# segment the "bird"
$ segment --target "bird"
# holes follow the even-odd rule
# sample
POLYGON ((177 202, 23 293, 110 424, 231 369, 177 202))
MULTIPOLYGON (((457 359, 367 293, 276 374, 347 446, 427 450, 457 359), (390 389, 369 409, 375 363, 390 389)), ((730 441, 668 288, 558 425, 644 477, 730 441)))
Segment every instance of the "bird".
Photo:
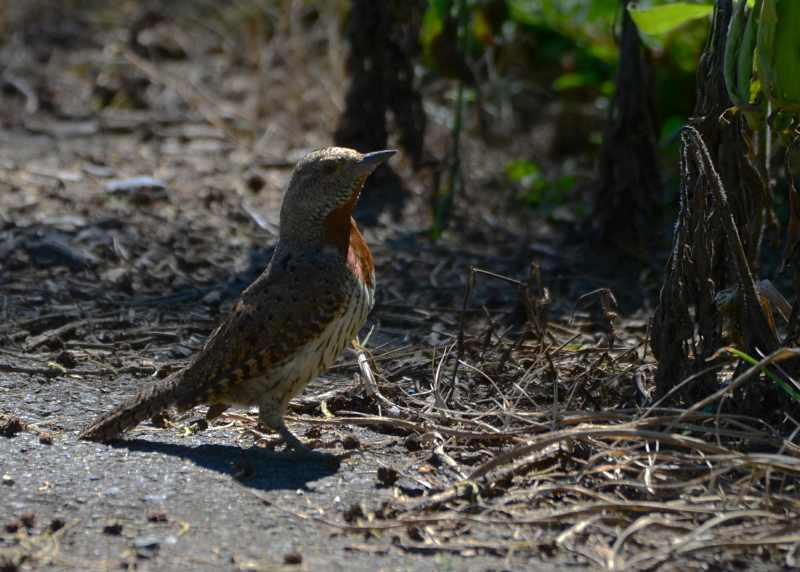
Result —
POLYGON ((367 177, 397 151, 389 149, 364 154, 345 147, 329 147, 310 152, 295 165, 280 210, 278 240, 271 259, 263 273, 246 290, 186 367, 141 389, 136 396, 87 426, 78 436, 85 441, 111 442, 140 423, 172 406, 183 412, 202 404, 210 405, 205 419, 212 420, 232 405, 257 406, 260 424, 280 435, 290 453, 313 454, 287 427, 283 419, 289 403, 310 381, 329 368, 362 327, 375 301, 375 277, 373 256, 352 214, 367 177))

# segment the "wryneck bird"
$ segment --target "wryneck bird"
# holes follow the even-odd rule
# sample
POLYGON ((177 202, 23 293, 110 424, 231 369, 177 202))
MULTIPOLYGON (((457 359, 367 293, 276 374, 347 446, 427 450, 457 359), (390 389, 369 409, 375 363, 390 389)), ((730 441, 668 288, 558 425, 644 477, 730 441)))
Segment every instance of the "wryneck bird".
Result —
POLYGON ((211 405, 206 418, 215 418, 231 405, 258 406, 260 423, 280 434, 289 449, 302 454, 309 451, 287 428, 283 419, 289 402, 316 376, 332 365, 363 325, 374 303, 375 282, 373 256, 351 215, 367 177, 396 151, 386 150, 363 154, 348 148, 329 147, 310 153, 296 165, 282 203, 279 237, 272 259, 263 274, 244 291, 230 313, 220 324, 188 366, 165 379, 142 389, 135 397, 94 422, 81 433, 81 439, 107 442, 172 405, 183 411, 202 404, 211 405))

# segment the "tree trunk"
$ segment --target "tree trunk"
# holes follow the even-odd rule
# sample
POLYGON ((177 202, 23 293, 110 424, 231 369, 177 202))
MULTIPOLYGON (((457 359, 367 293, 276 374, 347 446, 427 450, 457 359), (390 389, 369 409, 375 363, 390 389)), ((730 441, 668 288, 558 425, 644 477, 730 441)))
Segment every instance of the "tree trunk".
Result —
POLYGON ((626 8, 627 0, 622 1, 623 18, 620 48, 620 59, 616 82, 616 91, 612 101, 600 159, 600 179, 595 191, 592 224, 601 238, 620 244, 626 249, 646 253, 654 235, 653 229, 658 227, 657 220, 658 208, 663 190, 657 155, 658 126, 656 118, 650 66, 645 56, 639 33, 626 8))
MULTIPOLYGON (((414 64, 418 56, 421 19, 426 5, 425 0, 353 0, 348 25, 348 35, 350 46, 348 65, 351 81, 346 97, 345 108, 334 136, 335 143, 365 152, 383 149, 389 145, 387 114, 391 113, 401 146, 416 168, 422 162, 424 133, 426 121, 421 96, 415 86, 414 64)), ((382 188, 380 193, 365 193, 358 206, 362 214, 377 216, 377 212, 388 206, 396 216, 402 209, 405 197, 399 177, 385 164, 371 176, 367 184, 382 188)))

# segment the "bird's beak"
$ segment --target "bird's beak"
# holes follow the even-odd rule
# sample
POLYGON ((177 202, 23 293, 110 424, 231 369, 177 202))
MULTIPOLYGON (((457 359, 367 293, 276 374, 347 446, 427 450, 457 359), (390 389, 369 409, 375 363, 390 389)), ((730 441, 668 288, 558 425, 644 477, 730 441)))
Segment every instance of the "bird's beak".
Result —
POLYGON ((371 173, 381 164, 396 153, 396 150, 381 150, 364 154, 358 164, 358 168, 359 172, 365 175, 369 175, 371 173))

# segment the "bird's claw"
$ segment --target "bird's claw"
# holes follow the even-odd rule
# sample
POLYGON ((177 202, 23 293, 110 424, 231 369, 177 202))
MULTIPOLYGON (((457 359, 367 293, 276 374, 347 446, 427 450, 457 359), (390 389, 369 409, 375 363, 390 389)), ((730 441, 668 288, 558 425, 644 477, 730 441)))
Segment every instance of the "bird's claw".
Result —
POLYGON ((302 460, 308 460, 338 465, 341 461, 343 457, 334 454, 317 451, 305 445, 284 426, 278 428, 278 432, 283 439, 286 445, 285 453, 294 458, 302 460))

